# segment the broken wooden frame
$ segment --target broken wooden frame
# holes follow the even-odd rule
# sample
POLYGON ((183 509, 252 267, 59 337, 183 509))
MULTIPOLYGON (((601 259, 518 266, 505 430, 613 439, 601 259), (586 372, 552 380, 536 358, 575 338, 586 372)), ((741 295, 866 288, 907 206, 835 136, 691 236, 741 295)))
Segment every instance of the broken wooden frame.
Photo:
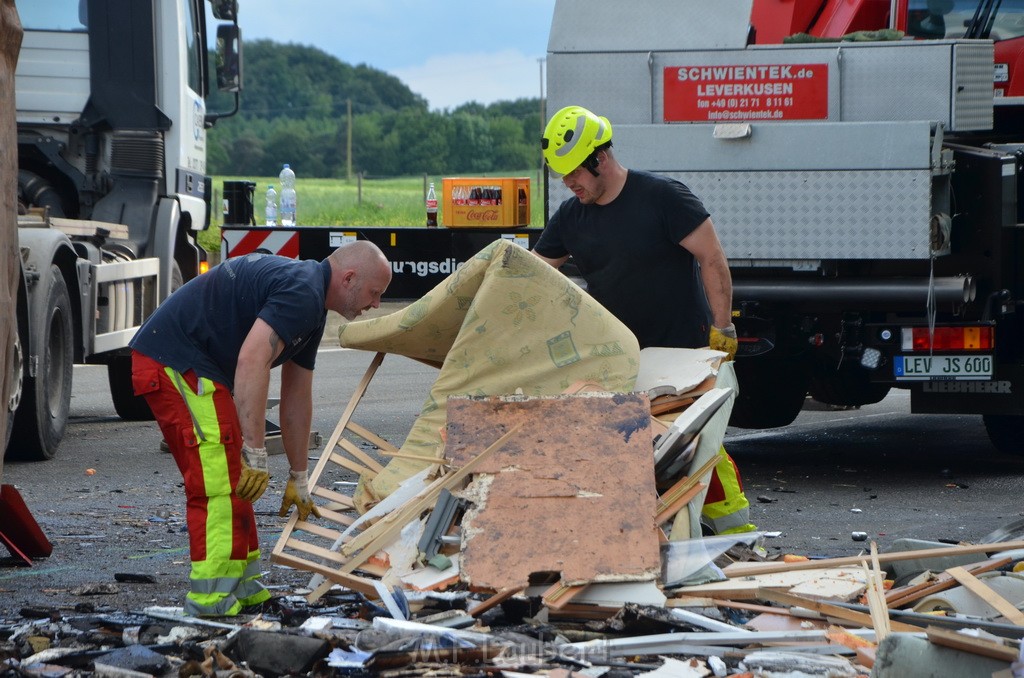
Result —
MULTIPOLYGON (((402 506, 357 533, 345 534, 357 519, 352 498, 319 485, 318 480, 332 464, 370 479, 382 470, 383 466, 344 435, 350 434, 373 444, 385 454, 398 454, 398 448, 353 421, 353 416, 370 383, 383 361, 385 353, 377 353, 361 379, 310 476, 311 494, 325 501, 317 505, 322 518, 329 526, 299 520, 295 512, 289 518, 271 555, 273 562, 309 571, 321 576, 331 583, 320 587, 311 594, 312 601, 319 598, 333 582, 373 597, 378 595, 376 580, 357 575, 356 570, 378 577, 383 576, 385 569, 367 561, 408 523, 434 507, 441 492, 454 487, 467 478, 476 466, 494 451, 501 448, 521 427, 515 426, 457 470, 440 476, 402 506)), ((423 457, 425 463, 431 458, 423 457)))
POLYGON ((354 422, 352 418, 373 377, 383 361, 385 353, 377 353, 356 388, 309 477, 310 494, 327 502, 318 504, 320 520, 328 525, 299 520, 296 511, 291 514, 271 555, 272 562, 316 573, 333 583, 337 583, 367 595, 377 597, 374 581, 340 570, 349 560, 337 551, 344 530, 356 521, 355 506, 351 497, 320 486, 318 482, 326 469, 332 465, 339 466, 358 475, 367 474, 372 477, 382 469, 381 465, 344 435, 348 433, 372 443, 382 450, 397 452, 397 448, 354 422))

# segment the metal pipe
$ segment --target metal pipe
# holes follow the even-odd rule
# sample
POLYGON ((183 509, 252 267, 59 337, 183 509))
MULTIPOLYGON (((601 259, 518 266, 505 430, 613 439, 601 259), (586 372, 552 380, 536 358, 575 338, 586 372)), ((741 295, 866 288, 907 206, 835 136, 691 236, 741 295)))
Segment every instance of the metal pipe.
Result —
MULTIPOLYGON (((564 656, 592 659, 623 656, 685 653, 688 646, 717 646, 724 652, 726 647, 780 642, 791 643, 824 642, 827 631, 821 630, 760 631, 754 632, 737 629, 734 633, 712 632, 679 632, 620 638, 609 638, 566 644, 559 647, 564 656)), ((876 640, 874 629, 849 629, 849 633, 869 641, 876 640)), ((374 618, 375 629, 381 618, 374 618)))
POLYGON ((793 281, 764 279, 733 279, 733 300, 738 301, 863 303, 926 303, 931 287, 936 303, 966 303, 974 300, 976 286, 972 277, 938 277, 931 281, 927 278, 890 279, 874 281, 812 280, 793 281))
MULTIPOLYGON (((991 621, 983 618, 959 614, 943 615, 923 613, 905 609, 889 609, 888 615, 898 621, 923 627, 932 626, 954 629, 979 628, 1001 637, 1019 639, 1021 627, 1014 624, 991 621)), ((847 609, 864 613, 871 613, 867 605, 834 600, 830 600, 829 603, 847 609)))

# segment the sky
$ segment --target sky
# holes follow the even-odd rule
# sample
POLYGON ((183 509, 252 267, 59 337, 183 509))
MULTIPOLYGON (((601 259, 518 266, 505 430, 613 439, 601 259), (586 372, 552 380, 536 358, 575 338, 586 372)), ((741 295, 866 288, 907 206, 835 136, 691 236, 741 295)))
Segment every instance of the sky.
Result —
POLYGON ((394 75, 428 101, 431 110, 452 109, 471 100, 485 105, 496 101, 541 97, 541 72, 555 0, 514 0, 502 3, 482 0, 289 0, 242 0, 239 4, 239 21, 244 41, 265 38, 280 42, 314 46, 353 66, 363 64, 394 75))

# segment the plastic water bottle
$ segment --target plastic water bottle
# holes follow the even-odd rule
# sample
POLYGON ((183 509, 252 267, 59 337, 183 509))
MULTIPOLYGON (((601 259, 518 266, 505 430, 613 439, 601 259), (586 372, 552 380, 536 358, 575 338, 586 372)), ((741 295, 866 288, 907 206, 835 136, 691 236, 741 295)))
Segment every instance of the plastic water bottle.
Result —
POLYGON ((297 222, 297 196, 295 186, 295 174, 288 164, 284 164, 283 168, 279 176, 280 182, 282 187, 280 197, 280 216, 281 226, 294 226, 297 222))
POLYGON ((277 193, 273 185, 268 185, 265 198, 266 199, 265 210, 265 226, 277 226, 277 215, 278 211, 277 202, 277 193))
POLYGON ((438 228, 438 204, 434 184, 430 183, 426 198, 426 226, 429 228, 438 228))

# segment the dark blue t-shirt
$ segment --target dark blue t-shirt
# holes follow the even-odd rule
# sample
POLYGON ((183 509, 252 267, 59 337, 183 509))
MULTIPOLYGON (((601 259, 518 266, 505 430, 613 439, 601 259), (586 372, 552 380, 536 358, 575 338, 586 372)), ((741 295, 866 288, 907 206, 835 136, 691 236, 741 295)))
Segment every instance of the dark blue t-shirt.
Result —
POLYGON ((570 254, 587 284, 588 292, 633 332, 642 348, 651 346, 689 348, 706 346, 711 316, 695 257, 678 243, 710 217, 702 203, 683 183, 643 171, 629 170, 625 184, 619 195, 608 205, 583 204, 575 197, 566 200, 551 217, 534 248, 538 254, 555 260, 570 254))
POLYGON ((233 388, 238 356, 242 345, 257 318, 263 319, 286 345, 275 362, 274 367, 291 360, 300 366, 312 370, 326 320, 325 299, 331 276, 329 262, 301 261, 273 255, 251 254, 244 257, 232 258, 193 279, 172 294, 143 325, 131 342, 132 348, 179 372, 193 369, 198 375, 233 388))

